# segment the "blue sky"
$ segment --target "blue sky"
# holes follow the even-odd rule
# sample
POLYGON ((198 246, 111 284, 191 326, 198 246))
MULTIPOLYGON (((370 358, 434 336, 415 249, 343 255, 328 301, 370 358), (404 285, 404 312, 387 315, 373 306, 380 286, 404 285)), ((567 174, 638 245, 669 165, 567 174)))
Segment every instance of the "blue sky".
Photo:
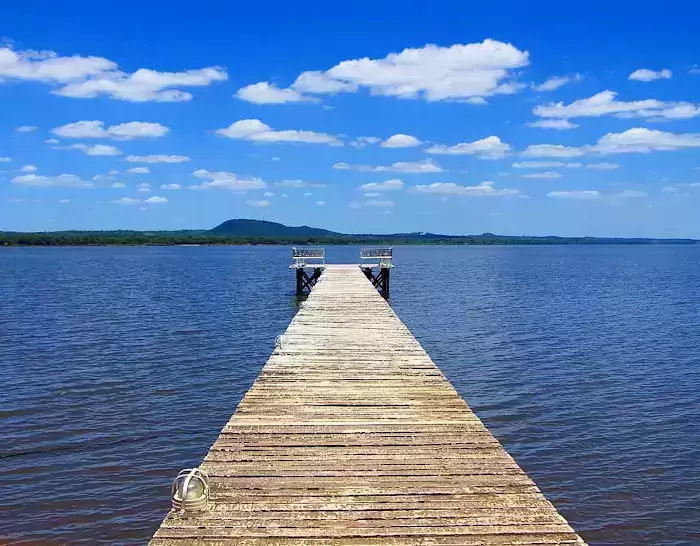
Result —
POLYGON ((28 1, 0 7, 0 229, 30 231, 69 229, 206 229, 230 218, 256 218, 354 232, 430 231, 434 232, 619 236, 700 236, 700 42, 695 31, 700 9, 694 2, 668 3, 653 8, 630 2, 588 2, 584 8, 557 2, 496 2, 480 8, 464 2, 354 2, 348 5, 268 3, 256 6, 220 1, 187 8, 160 2, 119 2, 113 10, 82 2, 65 3, 57 13, 55 2, 28 1))

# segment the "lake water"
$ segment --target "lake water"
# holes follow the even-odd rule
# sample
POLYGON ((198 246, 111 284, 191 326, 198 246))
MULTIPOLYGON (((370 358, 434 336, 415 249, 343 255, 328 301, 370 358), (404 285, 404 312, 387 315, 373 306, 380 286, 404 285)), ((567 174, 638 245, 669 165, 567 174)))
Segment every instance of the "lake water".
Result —
MULTIPOLYGON (((198 464, 269 356, 275 340, 296 311, 289 248, 184 247, 178 248, 0 248, 0 543, 85 544, 144 544, 169 508, 169 484, 179 469, 198 464)), ((700 544, 700 246, 563 246, 559 247, 398 247, 392 277, 392 306, 474 410, 583 537, 592 544, 700 544)), ((357 262, 358 248, 327 247, 328 262, 357 262)))

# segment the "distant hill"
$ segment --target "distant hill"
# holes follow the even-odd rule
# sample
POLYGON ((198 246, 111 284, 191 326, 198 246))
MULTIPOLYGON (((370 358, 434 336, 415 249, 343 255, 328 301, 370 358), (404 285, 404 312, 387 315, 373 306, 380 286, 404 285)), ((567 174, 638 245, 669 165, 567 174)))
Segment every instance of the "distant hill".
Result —
POLYGON ((310 237, 328 237, 341 236, 341 234, 324 229, 314 228, 307 226, 291 227, 280 223, 265 221, 246 219, 232 219, 222 223, 209 231, 210 234, 217 235, 239 237, 272 237, 287 238, 310 237))

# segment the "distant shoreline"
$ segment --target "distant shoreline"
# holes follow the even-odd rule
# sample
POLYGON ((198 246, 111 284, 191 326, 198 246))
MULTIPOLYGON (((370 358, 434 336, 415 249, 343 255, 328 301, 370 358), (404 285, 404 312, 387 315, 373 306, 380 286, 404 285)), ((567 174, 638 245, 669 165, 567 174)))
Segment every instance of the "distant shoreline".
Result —
POLYGON ((459 236, 426 238, 407 238, 392 236, 385 237, 299 238, 287 239, 279 238, 249 238, 212 236, 208 237, 174 237, 161 234, 124 237, 114 237, 92 234, 88 235, 68 234, 0 234, 0 248, 53 247, 171 247, 228 246, 306 246, 363 246, 463 246, 467 245, 484 246, 553 246, 573 245, 598 246, 604 245, 645 246, 659 245, 670 246, 699 245, 700 241, 691 239, 630 239, 579 237, 574 238, 556 237, 459 236))

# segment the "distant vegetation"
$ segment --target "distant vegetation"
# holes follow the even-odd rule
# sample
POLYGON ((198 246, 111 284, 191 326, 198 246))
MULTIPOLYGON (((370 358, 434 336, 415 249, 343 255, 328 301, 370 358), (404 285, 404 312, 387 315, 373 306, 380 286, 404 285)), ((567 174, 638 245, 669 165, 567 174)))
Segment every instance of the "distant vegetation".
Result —
POLYGON ((487 233, 479 235, 455 236, 426 233, 405 233, 381 235, 365 234, 343 234, 307 226, 289 227, 278 223, 253 220, 229 220, 210 230, 157 231, 153 232, 129 231, 71 231, 34 233, 0 232, 0 246, 94 246, 117 245, 260 245, 279 244, 302 245, 380 245, 431 244, 521 245, 568 244, 700 244, 699 240, 685 239, 628 239, 618 238, 506 236, 487 233))

